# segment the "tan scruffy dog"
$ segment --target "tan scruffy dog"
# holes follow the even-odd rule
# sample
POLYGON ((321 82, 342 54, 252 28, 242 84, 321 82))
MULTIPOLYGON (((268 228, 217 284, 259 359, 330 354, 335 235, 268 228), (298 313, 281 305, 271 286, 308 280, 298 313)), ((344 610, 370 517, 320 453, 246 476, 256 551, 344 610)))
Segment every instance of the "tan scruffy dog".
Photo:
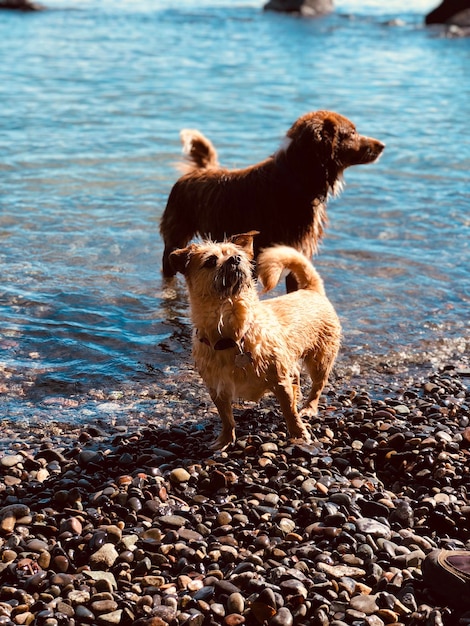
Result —
POLYGON ((223 243, 205 242, 174 251, 169 256, 175 271, 184 274, 188 287, 193 327, 193 354, 196 366, 207 387, 222 420, 222 432, 212 445, 212 449, 222 449, 235 441, 235 424, 232 407, 235 398, 257 401, 267 392, 273 392, 279 401, 291 437, 311 441, 301 414, 317 414, 318 401, 337 355, 340 343, 341 327, 334 309, 325 294, 322 280, 310 262, 299 252, 289 246, 276 246, 264 250, 258 258, 258 275, 267 292, 275 287, 284 269, 293 273, 300 285, 298 291, 267 300, 259 300, 253 273, 253 238, 257 231, 236 235, 223 243), (300 372, 303 361, 312 380, 311 390, 300 414, 296 408, 300 392, 300 372))

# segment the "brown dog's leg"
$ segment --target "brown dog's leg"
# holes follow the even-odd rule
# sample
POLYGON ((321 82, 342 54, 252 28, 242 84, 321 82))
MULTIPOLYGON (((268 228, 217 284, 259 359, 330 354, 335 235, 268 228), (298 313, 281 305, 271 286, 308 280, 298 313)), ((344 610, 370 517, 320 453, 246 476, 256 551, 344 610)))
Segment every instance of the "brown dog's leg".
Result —
POLYGON ((177 247, 171 246, 165 246, 164 252, 162 258, 162 270, 164 278, 172 278, 177 272, 173 267, 170 261, 170 253, 177 249, 177 247))
POLYGON ((311 442, 311 438, 304 423, 298 413, 295 401, 297 394, 289 381, 284 383, 278 383, 273 389, 273 391, 280 404, 282 412, 286 421, 289 434, 292 438, 300 438, 309 443, 311 442))
POLYGON ((160 225, 160 231, 164 244, 164 251, 162 259, 162 270, 165 278, 172 278, 177 272, 172 266, 170 260, 170 255, 174 250, 186 247, 196 233, 196 230, 190 216, 186 215, 184 211, 180 209, 179 204, 171 200, 176 191, 172 191, 162 218, 160 225))
POLYGON ((219 436, 210 446, 211 449, 216 450, 222 450, 235 441, 235 421, 233 416, 232 403, 232 398, 227 395, 219 396, 214 389, 209 389, 210 395, 217 409, 222 422, 222 430, 219 436))
POLYGON ((295 277, 292 273, 289 273, 286 277, 285 279, 286 291, 288 293, 298 290, 298 283, 295 277))
POLYGON ((177 240, 175 239, 165 239, 165 246, 162 258, 162 270, 164 278, 171 278, 176 275, 177 272, 180 271, 184 274, 183 268, 175 267, 171 260, 170 256, 172 252, 176 250, 185 248, 189 242, 192 236, 183 236, 177 240))

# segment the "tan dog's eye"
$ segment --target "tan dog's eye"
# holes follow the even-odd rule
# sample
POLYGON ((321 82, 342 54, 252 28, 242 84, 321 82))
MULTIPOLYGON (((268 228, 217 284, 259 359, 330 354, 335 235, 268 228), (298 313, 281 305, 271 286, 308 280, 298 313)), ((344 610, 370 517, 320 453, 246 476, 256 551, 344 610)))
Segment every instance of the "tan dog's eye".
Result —
POLYGON ((213 255, 211 255, 204 261, 203 266, 205 268, 212 268, 216 266, 217 260, 217 256, 213 255))

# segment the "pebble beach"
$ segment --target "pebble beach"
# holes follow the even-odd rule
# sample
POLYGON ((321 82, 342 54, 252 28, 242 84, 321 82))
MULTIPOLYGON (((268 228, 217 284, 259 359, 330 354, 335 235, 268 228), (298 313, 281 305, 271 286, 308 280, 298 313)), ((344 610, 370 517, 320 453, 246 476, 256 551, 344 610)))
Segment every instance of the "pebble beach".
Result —
POLYGON ((469 490, 470 421, 469 364, 464 356, 459 361, 410 377, 385 377, 381 386, 337 379, 325 390, 319 416, 309 422, 316 443, 310 445, 288 442, 284 421, 274 401, 268 397, 258 405, 240 406, 236 411, 238 442, 222 453, 210 453, 208 447, 221 425, 215 413, 208 416, 204 391, 194 374, 179 389, 179 402, 187 417, 172 420, 170 390, 159 404, 158 427, 138 413, 127 421, 74 425, 55 420, 48 424, 3 423, 0 459, 0 624, 53 626, 64 624, 163 626, 267 625, 272 626, 358 626, 467 624, 470 620, 470 606, 449 606, 444 597, 436 598, 423 580, 421 565, 427 554, 435 548, 470 549, 470 509, 469 490))

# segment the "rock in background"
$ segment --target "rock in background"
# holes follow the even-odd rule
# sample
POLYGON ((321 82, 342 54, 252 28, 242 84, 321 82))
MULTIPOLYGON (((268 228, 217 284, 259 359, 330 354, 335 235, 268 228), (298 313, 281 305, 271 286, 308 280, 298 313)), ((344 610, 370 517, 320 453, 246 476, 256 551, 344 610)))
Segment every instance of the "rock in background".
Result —
POLYGON ((462 36, 470 36, 470 0, 444 0, 441 4, 432 11, 426 15, 425 20, 426 25, 441 24, 448 26, 452 29, 452 33, 462 36))
POLYGON ((0 0, 0 9, 18 10, 26 12, 42 10, 44 7, 29 0, 0 0))
POLYGON ((333 0, 270 0, 264 7, 265 10, 269 10, 281 12, 293 13, 297 13, 303 16, 312 17, 316 17, 330 13, 334 10, 334 5, 333 0))

